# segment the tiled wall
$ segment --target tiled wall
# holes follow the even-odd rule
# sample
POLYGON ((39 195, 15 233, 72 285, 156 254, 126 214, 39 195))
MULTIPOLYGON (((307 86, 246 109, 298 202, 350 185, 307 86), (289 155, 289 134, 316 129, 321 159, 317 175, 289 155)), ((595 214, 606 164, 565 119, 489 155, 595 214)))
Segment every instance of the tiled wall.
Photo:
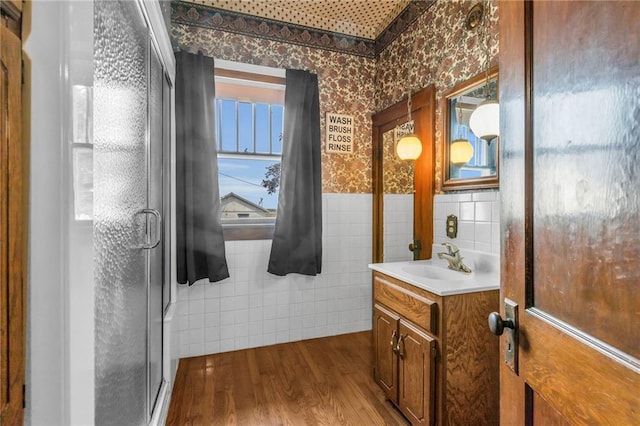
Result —
POLYGON ((384 194, 384 198, 383 202, 384 210, 383 214, 384 222, 383 247, 384 245, 383 261, 388 262, 412 260, 414 255, 408 249, 408 245, 413 239, 413 194, 384 194))
POLYGON ((500 254, 500 212, 499 191, 483 191, 481 192, 446 194, 436 195, 434 202, 434 243, 451 242, 461 248, 500 254), (446 217, 451 214, 458 216, 458 232, 456 239, 447 238, 445 225, 446 217))
POLYGON ((255 241, 232 241, 226 243, 227 257, 231 277, 218 283, 199 282, 190 287, 180 286, 178 290, 178 308, 180 335, 180 356, 185 357, 202 355, 371 329, 371 274, 367 267, 371 259, 371 221, 372 201, 371 194, 323 194, 323 266, 321 275, 314 277, 291 274, 285 277, 277 277, 266 272, 271 240, 255 241))

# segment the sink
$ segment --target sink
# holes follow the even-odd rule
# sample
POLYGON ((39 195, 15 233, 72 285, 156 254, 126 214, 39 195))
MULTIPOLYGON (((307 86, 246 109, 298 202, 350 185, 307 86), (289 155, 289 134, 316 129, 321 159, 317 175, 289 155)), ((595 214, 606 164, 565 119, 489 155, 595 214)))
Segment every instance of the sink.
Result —
POLYGON ((455 271, 432 265, 426 264, 422 264, 420 265, 407 265, 402 268, 403 271, 409 274, 433 280, 452 281, 462 281, 471 279, 471 274, 466 274, 462 272, 455 271))

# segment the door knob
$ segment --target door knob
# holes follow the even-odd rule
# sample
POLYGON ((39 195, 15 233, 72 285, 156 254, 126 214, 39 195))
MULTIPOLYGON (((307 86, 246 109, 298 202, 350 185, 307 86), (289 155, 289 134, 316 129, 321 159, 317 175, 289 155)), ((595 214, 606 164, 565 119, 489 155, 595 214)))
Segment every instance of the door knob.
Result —
POLYGON ((500 314, 496 312, 489 313, 488 322, 490 331, 494 334, 498 336, 502 335, 505 328, 509 328, 510 329, 515 330, 515 325, 513 320, 509 318, 503 320, 500 315, 500 314))
POLYGON ((420 240, 415 239, 412 243, 410 243, 408 248, 412 253, 413 251, 413 257, 414 261, 419 259, 419 255, 421 248, 421 244, 420 240))
POLYGON ((499 336, 504 333, 505 337, 501 340, 504 345, 504 363, 518 376, 518 307, 517 303, 505 298, 504 305, 505 318, 503 319, 498 312, 493 312, 488 315, 488 323, 490 331, 495 335, 499 336))

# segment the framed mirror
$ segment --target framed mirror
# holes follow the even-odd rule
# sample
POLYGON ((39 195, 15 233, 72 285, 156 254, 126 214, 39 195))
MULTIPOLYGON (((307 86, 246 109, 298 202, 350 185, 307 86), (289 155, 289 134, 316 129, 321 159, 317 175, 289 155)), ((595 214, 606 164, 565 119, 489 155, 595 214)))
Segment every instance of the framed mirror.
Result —
POLYGON ((441 109, 443 116, 443 134, 442 191, 495 188, 499 187, 499 137, 488 141, 475 136, 469 126, 469 119, 476 106, 487 98, 487 89, 491 99, 497 99, 498 89, 498 68, 494 67, 489 70, 489 85, 486 84, 487 73, 483 72, 466 81, 460 83, 443 94, 441 109))

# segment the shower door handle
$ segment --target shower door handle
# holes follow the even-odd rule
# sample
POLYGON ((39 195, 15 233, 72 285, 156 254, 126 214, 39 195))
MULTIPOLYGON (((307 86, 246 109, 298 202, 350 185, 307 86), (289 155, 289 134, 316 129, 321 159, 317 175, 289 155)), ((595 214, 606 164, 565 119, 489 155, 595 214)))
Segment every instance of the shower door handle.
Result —
POLYGON ((139 248, 148 250, 154 248, 158 246, 161 240, 162 221, 160 213, 154 209, 142 209, 137 214, 151 215, 155 217, 156 230, 155 235, 155 241, 142 244, 139 248))

